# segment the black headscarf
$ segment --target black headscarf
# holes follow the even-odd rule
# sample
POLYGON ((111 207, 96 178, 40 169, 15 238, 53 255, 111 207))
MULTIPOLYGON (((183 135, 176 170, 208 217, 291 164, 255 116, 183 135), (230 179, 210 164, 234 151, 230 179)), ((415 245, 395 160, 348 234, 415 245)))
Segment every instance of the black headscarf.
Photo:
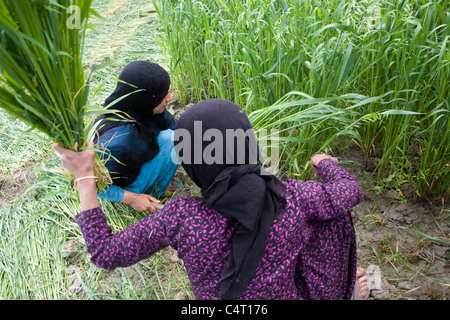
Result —
POLYGON ((155 63, 144 61, 134 61, 125 66, 120 74, 116 89, 104 102, 104 107, 108 107, 115 110, 119 110, 121 114, 109 114, 99 116, 96 120, 98 133, 94 139, 94 142, 110 129, 129 124, 134 123, 134 127, 139 137, 148 142, 148 146, 143 157, 135 157, 133 152, 122 155, 121 161, 120 171, 112 173, 113 183, 121 187, 125 187, 135 180, 138 175, 143 164, 153 159, 159 152, 159 148, 157 137, 160 131, 168 129, 166 120, 164 114, 153 114, 153 109, 158 106, 169 92, 170 84, 170 76, 162 67, 155 63))
POLYGON ((229 101, 220 99, 211 99, 196 104, 182 114, 177 123, 175 130, 175 147, 178 152, 182 165, 189 176, 201 189, 204 203, 224 215, 232 218, 239 223, 232 237, 231 252, 227 259, 220 283, 221 299, 234 299, 245 289, 255 274, 265 249, 272 224, 279 210, 278 204, 283 202, 279 180, 271 174, 262 174, 256 137, 253 129, 246 115, 237 105, 229 101), (241 131, 241 135, 236 139, 227 134, 227 128, 230 133, 241 131), (211 160, 204 160, 211 155, 216 159, 216 163, 208 164, 211 160), (221 139, 217 135, 222 135, 223 148, 219 149, 221 139), (240 158, 240 152, 245 151, 245 157, 240 158), (244 136, 243 132, 249 133, 244 136), (216 148, 211 148, 213 144, 216 148))

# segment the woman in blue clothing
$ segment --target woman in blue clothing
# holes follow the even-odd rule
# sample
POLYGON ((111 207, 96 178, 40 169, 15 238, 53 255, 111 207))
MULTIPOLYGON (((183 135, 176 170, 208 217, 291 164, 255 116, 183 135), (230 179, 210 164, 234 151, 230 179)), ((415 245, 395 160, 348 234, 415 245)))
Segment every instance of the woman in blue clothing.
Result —
POLYGON ((178 162, 175 156, 174 143, 172 136, 176 121, 174 117, 166 108, 172 97, 170 91, 170 75, 158 64, 145 61, 134 61, 126 66, 120 74, 117 86, 113 93, 105 101, 104 106, 121 112, 99 116, 96 120, 96 127, 97 133, 94 140, 100 147, 99 157, 107 160, 106 166, 111 176, 113 183, 110 187, 100 194, 99 197, 113 201, 126 203, 139 211, 155 211, 153 203, 168 189, 174 192, 175 184, 169 186, 170 182, 178 167, 178 162))

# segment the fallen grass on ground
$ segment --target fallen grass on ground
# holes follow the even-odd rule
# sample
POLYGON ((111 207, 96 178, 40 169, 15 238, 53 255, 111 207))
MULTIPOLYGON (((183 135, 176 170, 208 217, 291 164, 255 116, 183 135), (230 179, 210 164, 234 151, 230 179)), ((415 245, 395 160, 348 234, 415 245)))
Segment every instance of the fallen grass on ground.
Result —
POLYGON ((36 130, 30 131, 30 127, 19 120, 16 120, 2 110, 0 110, 0 174, 5 175, 9 175, 23 168, 50 156, 54 152, 51 148, 51 142, 49 142, 45 135, 36 130))

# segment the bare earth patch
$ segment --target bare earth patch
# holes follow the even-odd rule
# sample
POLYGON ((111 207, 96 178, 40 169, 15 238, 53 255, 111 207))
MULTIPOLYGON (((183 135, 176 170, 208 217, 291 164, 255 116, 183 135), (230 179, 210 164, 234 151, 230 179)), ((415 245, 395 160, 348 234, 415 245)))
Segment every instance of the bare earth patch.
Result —
POLYGON ((0 206, 5 206, 13 202, 17 197, 23 193, 27 186, 33 183, 37 178, 31 167, 27 167, 9 176, 6 176, 0 173, 0 206))
POLYGON ((400 299, 404 300, 415 299, 448 299, 450 291, 449 287, 450 283, 449 262, 450 254, 449 237, 450 233, 449 208, 448 204, 432 205, 415 199, 410 195, 401 200, 392 192, 387 192, 380 194, 374 191, 372 183, 367 179, 365 171, 371 171, 370 164, 364 165, 362 153, 356 147, 343 156, 343 167, 356 177, 362 187, 365 198, 363 202, 351 210, 353 215, 355 228, 357 232, 359 266, 365 268, 377 280, 373 285, 372 298, 377 299, 400 299))

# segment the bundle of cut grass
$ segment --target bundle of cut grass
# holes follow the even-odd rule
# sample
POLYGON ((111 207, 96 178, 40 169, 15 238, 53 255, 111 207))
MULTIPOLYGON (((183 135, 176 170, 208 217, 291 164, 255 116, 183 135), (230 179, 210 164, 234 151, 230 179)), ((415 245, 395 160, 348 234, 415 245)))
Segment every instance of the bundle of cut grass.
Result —
MULTIPOLYGON (((84 119, 89 113, 86 107, 88 96, 88 88, 83 69, 82 56, 86 26, 92 0, 32 0, 28 1, 2 0, 0 4, 0 106, 13 116, 47 134, 49 138, 64 147, 77 151, 83 149, 87 140, 89 129, 84 119)), ((97 159, 96 174, 98 192, 110 185, 110 177, 103 164, 97 159)))

